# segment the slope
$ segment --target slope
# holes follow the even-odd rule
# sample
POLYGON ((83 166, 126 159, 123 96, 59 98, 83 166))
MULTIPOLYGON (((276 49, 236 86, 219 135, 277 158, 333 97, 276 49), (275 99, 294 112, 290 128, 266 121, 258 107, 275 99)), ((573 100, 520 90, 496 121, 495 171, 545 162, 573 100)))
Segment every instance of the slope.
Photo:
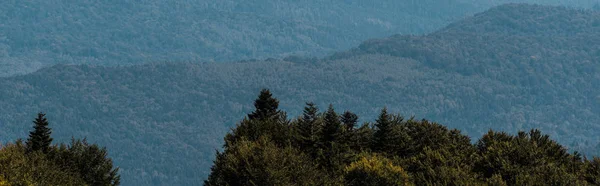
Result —
POLYGON ((427 118, 461 130, 472 136, 480 136, 490 128, 512 132, 534 128, 538 128, 575 150, 598 154, 594 149, 598 142, 600 98, 598 79, 598 44, 590 41, 595 41, 594 23, 599 13, 563 8, 513 4, 499 7, 456 23, 432 34, 421 36, 399 36, 366 42, 358 48, 324 60, 268 61, 223 63, 158 63, 134 66, 117 67, 58 65, 29 74, 0 79, 0 141, 4 142, 25 136, 29 126, 29 120, 38 110, 47 112, 58 141, 68 140, 72 136, 79 137, 88 136, 90 141, 108 147, 116 164, 122 168, 124 185, 192 185, 200 183, 208 174, 215 148, 219 148, 226 131, 253 109, 249 107, 256 92, 262 88, 271 88, 281 101, 283 109, 291 111, 290 116, 298 116, 303 102, 332 103, 340 110, 351 110, 364 117, 360 121, 372 121, 381 107, 386 106, 392 111, 427 118), (564 24, 557 19, 574 20, 572 24, 564 24), (511 25, 522 25, 535 27, 530 29, 511 25), (507 20, 516 24, 506 24, 499 20, 507 20), (521 15, 518 20, 510 15, 521 15))
POLYGON ((72 2, 37 0, 7 0, 0 8, 0 76, 27 73, 48 65, 60 63, 91 64, 135 64, 147 62, 174 61, 226 61, 256 58, 278 57, 290 55, 323 55, 355 46, 366 39, 384 37, 394 34, 419 34, 431 32, 451 22, 494 5, 506 2, 534 2, 591 7, 591 0, 568 1, 564 0, 515 0, 493 1, 458 0, 442 1, 432 0, 410 1, 386 1, 368 2, 354 0, 338 1, 291 1, 287 0, 269 1, 262 0, 256 1, 227 0, 223 1, 195 0, 170 1, 162 0, 138 1, 97 1, 85 0, 72 2))

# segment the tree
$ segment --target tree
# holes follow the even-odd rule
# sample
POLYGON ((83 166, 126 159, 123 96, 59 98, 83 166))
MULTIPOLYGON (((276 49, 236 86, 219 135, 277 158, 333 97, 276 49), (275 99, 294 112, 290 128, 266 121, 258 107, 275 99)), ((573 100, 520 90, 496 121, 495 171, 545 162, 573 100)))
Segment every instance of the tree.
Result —
POLYGON ((4 180, 7 185, 85 185, 85 183, 78 174, 72 174, 68 168, 60 166, 48 159, 46 155, 41 151, 26 152, 29 151, 22 141, 18 140, 14 143, 10 143, 5 145, 0 148, 0 180, 4 180))
POLYGON ((304 151, 309 153, 314 159, 315 153, 315 148, 318 141, 319 136, 318 135, 320 131, 320 127, 318 113, 318 109, 314 103, 307 103, 304 109, 302 118, 300 118, 296 125, 296 140, 300 149, 304 151))
POLYGON ((584 176, 587 182, 593 185, 600 185, 600 159, 599 157, 595 157, 591 160, 586 160, 586 164, 584 176))
POLYGON ((385 107, 381 112, 378 119, 376 120, 375 127, 375 131, 373 135, 372 151, 377 152, 394 153, 400 151, 400 146, 402 142, 401 135, 398 131, 398 125, 403 119, 397 116, 389 115, 385 107))
POLYGON ((248 115, 249 119, 254 120, 259 120, 274 119, 279 116, 280 116, 280 112, 278 109, 279 101, 272 96, 271 92, 267 89, 263 89, 260 93, 259 97, 255 100, 254 107, 255 105, 255 111, 248 115))
POLYGON ((345 163, 348 150, 349 150, 347 144, 342 142, 343 138, 342 127, 341 122, 339 116, 335 111, 331 104, 328 109, 325 113, 323 117, 324 123, 323 127, 321 131, 321 137, 319 141, 320 151, 320 157, 318 157, 319 165, 327 169, 330 173, 334 173, 338 171, 341 171, 345 163))
POLYGON ((338 115, 335 111, 333 107, 333 105, 330 105, 327 111, 324 116, 324 123, 322 131, 321 139, 321 143, 329 146, 333 143, 334 143, 338 142, 341 138, 342 130, 341 123, 340 119, 338 115))
POLYGON ((355 114, 349 111, 345 111, 341 116, 341 121, 343 124, 346 131, 353 131, 357 124, 358 120, 358 116, 355 114))
POLYGON ((120 175, 118 174, 119 168, 113 168, 113 164, 112 159, 108 157, 108 153, 106 148, 102 148, 95 144, 89 144, 86 139, 81 140, 79 139, 72 139, 69 147, 62 144, 53 150, 49 155, 54 162, 63 167, 68 167, 70 171, 80 175, 85 182, 90 185, 104 185, 108 186, 120 184, 120 175))
POLYGON ((361 158, 357 161, 352 163, 345 168, 345 172, 344 179, 345 185, 356 186, 376 186, 385 185, 389 186, 406 185, 411 185, 409 177, 407 173, 400 167, 395 165, 387 158, 375 155, 373 156, 366 156, 361 158))
POLYGON ((45 153, 49 150, 51 143, 53 139, 50 137, 51 133, 51 129, 48 126, 49 124, 46 118, 44 113, 38 113, 38 114, 37 118, 32 122, 36 125, 34 125, 34 130, 30 132, 29 137, 26 143, 28 151, 29 152, 38 151, 42 150, 41 151, 45 153))
POLYGON ((206 186, 237 185, 323 185, 322 181, 327 178, 313 165, 311 159, 296 149, 289 147, 282 148, 278 147, 265 137, 262 137, 255 141, 249 141, 245 139, 241 139, 239 143, 227 148, 221 153, 217 153, 217 158, 211 170, 211 173, 205 183, 206 186))

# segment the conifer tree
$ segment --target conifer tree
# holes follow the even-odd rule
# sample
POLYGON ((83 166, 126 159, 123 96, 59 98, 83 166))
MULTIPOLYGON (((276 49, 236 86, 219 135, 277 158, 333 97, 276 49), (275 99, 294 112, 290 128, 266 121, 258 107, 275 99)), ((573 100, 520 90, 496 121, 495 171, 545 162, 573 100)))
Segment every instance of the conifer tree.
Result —
POLYGON ((324 116, 324 124, 322 132, 322 139, 321 139, 323 144, 329 144, 337 142, 341 137, 342 128, 340 118, 336 112, 335 111, 332 105, 330 105, 327 111, 324 116))
POLYGON ((399 149, 395 148, 399 145, 400 141, 400 135, 398 133, 395 125, 400 121, 393 116, 388 114, 387 108, 383 108, 381 112, 378 119, 376 120, 375 127, 375 131, 373 137, 372 151, 377 152, 394 152, 399 149))
POLYGON ((28 151, 29 152, 38 151, 40 150, 45 153, 48 152, 50 146, 53 139, 49 136, 51 135, 51 130, 48 126, 49 124, 46 118, 44 113, 38 113, 38 114, 37 118, 32 122, 36 125, 34 125, 34 130, 30 132, 29 137, 26 143, 28 151))
POLYGON ((333 174, 340 173, 347 160, 346 156, 349 149, 345 143, 341 143, 343 139, 342 126, 339 115, 335 111, 331 104, 328 109, 325 113, 323 117, 323 127, 321 133, 321 138, 319 142, 320 150, 320 155, 318 158, 319 165, 327 170, 333 174))
POLYGON ((358 120, 358 116, 355 114, 349 111, 347 111, 343 113, 341 117, 341 121, 343 124, 346 131, 352 131, 356 127, 358 120))
POLYGON ((278 109, 279 101, 272 96, 271 92, 267 89, 263 89, 260 93, 259 97, 256 99, 254 105, 256 109, 255 111, 248 115, 249 119, 254 120, 259 120, 274 119, 279 116, 280 116, 280 112, 278 109))
POLYGON ((314 103, 310 102, 311 103, 306 103, 306 107, 304 109, 302 118, 298 121, 297 128, 297 140, 299 144, 300 148, 306 151, 312 151, 313 148, 318 140, 319 128, 320 128, 318 120, 319 120, 318 115, 318 109, 314 103))

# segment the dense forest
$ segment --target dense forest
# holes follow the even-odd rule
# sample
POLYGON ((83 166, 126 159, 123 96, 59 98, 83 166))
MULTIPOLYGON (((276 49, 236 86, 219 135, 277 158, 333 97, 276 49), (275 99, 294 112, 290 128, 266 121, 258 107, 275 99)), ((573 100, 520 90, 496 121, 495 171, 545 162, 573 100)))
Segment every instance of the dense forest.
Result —
POLYGON ((275 0, 244 1, 240 0, 191 0, 105 1, 83 0, 73 2, 38 0, 5 0, 0 8, 0 76, 26 73, 55 63, 96 64, 138 64, 148 62, 175 61, 227 61, 257 58, 261 59, 291 55, 323 55, 350 48, 367 39, 385 37, 395 34, 420 34, 432 32, 452 22, 495 5, 511 2, 523 2, 591 8, 596 0, 438 0, 403 1, 383 0, 368 3, 361 0, 330 1, 308 0, 303 1, 275 0))
MULTIPOLYGON (((279 97, 282 109, 292 118, 303 114, 301 105, 308 101, 334 104, 338 110, 351 110, 361 117, 359 122, 376 120, 384 106, 391 113, 402 113, 426 118, 460 130, 467 136, 480 136, 488 134, 489 130, 507 132, 508 138, 518 141, 520 132, 535 128, 564 145, 570 158, 577 151, 588 157, 600 155, 600 115, 600 85, 597 80, 600 75, 598 33, 600 16, 597 11, 534 5, 513 4, 497 7, 461 20, 429 34, 421 35, 401 35, 367 41, 353 49, 322 58, 302 57, 262 60, 247 60, 228 63, 153 63, 131 66, 57 65, 27 74, 0 78, 0 142, 7 143, 27 135, 31 111, 46 111, 54 125, 53 136, 56 143, 67 143, 73 138, 87 137, 87 141, 110 148, 110 156, 120 171, 122 185, 194 185, 208 178, 216 149, 222 149, 223 137, 236 122, 254 109, 250 104, 256 91, 267 87, 279 97)), ((366 160, 389 161, 406 171, 410 182, 417 184, 414 171, 391 156, 365 154, 366 160)), ((514 183, 500 172, 495 181, 514 183)), ((477 177, 477 181, 488 182, 472 171, 463 174, 477 177)), ((272 139, 248 142, 267 146, 272 139)), ((176 55, 166 47, 163 52, 176 55)), ((544 167, 559 171, 564 169, 553 167, 544 167)), ((328 105, 314 105, 326 109, 328 105)), ((153 59, 169 59, 154 56, 153 59)))
POLYGON ((225 138, 224 151, 218 152, 211 174, 205 182, 206 186, 235 185, 345 185, 368 186, 397 185, 600 185, 600 158, 587 159, 577 152, 569 153, 566 148, 534 128, 528 132, 521 131, 514 135, 490 130, 477 140, 476 144, 471 144, 471 139, 457 130, 423 119, 408 118, 389 113, 385 107, 374 122, 358 123, 359 116, 349 111, 337 113, 332 104, 325 111, 321 111, 312 103, 307 103, 301 116, 289 120, 285 112, 278 109, 279 101, 267 90, 262 90, 259 96, 254 103, 255 110, 237 125, 225 138))
POLYGON ((45 114, 39 113, 33 122, 34 126, 25 143, 20 138, 12 143, 8 143, 0 145, 0 185, 67 185, 98 185, 111 186, 120 184, 120 176, 118 172, 118 168, 113 168, 112 160, 108 156, 107 150, 95 144, 90 144, 84 139, 72 139, 69 145, 63 143, 53 144, 52 131, 50 124, 45 114))

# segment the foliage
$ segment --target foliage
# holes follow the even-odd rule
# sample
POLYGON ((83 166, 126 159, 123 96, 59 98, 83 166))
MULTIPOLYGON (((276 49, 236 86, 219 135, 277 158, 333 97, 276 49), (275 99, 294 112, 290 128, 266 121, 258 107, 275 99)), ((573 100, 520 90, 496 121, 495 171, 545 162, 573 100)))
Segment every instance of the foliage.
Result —
POLYGON ((344 177, 345 181, 344 184, 354 186, 372 186, 387 185, 391 186, 396 185, 411 185, 410 183, 408 174, 401 167, 394 165, 391 160, 385 158, 380 156, 375 155, 368 157, 362 157, 357 161, 352 163, 345 168, 345 173, 344 177))
POLYGON ((35 123, 34 130, 30 132, 29 137, 27 140, 26 144, 27 146, 28 152, 39 151, 43 151, 41 152, 47 153, 50 147, 51 143, 53 139, 50 137, 51 133, 51 129, 48 126, 49 124, 43 113, 38 113, 38 115, 34 122, 33 120, 34 125, 35 123))
MULTIPOLYGON (((567 8, 525 5, 506 5, 465 19, 437 32, 425 35, 399 36, 368 42, 338 58, 315 59, 310 57, 300 61, 267 60, 226 63, 156 63, 133 66, 110 67, 81 65, 58 65, 26 75, 0 78, 0 141, 7 142, 25 136, 30 126, 21 124, 30 119, 27 113, 42 110, 52 113, 54 142, 69 142, 72 136, 87 139, 111 150, 111 156, 120 169, 124 185, 194 185, 204 180, 209 173, 214 151, 223 147, 223 137, 235 123, 255 109, 249 102, 257 91, 267 86, 281 98, 279 107, 295 117, 302 115, 302 104, 308 100, 316 101, 318 108, 326 108, 326 103, 334 103, 338 110, 351 110, 361 117, 349 147, 355 151, 370 150, 372 126, 378 115, 381 107, 387 107, 389 111, 421 116, 457 129, 471 136, 481 136, 491 129, 514 134, 521 130, 540 129, 572 151, 580 151, 588 157, 599 154, 600 111, 600 92, 597 44, 597 13, 567 8)), ((89 48, 111 48, 104 59, 132 54, 131 61, 185 61, 189 58, 161 57, 156 55, 186 56, 168 49, 171 42, 145 45, 160 46, 160 52, 141 47, 147 57, 136 57, 130 46, 98 47, 111 40, 109 36, 95 35, 103 42, 90 42, 77 34, 56 42, 40 39, 26 44, 0 44, 0 56, 3 47, 10 46, 11 58, 29 54, 51 55, 47 57, 31 56, 33 63, 38 58, 59 62, 52 52, 30 52, 25 46, 48 43, 74 43, 71 48, 57 49, 65 57, 82 54, 71 61, 95 63, 87 52, 89 48), (15 55, 13 48, 21 48, 23 52, 15 55)), ((27 38, 47 38, 51 36, 29 33, 45 29, 21 29, 26 36, 0 33, 0 42, 17 42, 27 38)), ((138 46, 140 40, 158 43, 169 39, 169 35, 143 37, 144 26, 119 25, 113 28, 139 28, 132 35, 150 39, 136 39, 131 46, 138 46)), ((268 125, 276 126, 272 131, 285 131, 289 123, 278 121, 268 125)), ((76 16, 89 31, 110 29, 91 28, 92 24, 76 16)), ((79 13, 102 13, 93 9, 81 8, 79 13)), ((289 141, 287 134, 278 133, 282 143, 289 141)), ((195 37, 181 35, 189 42, 196 42, 195 37)), ((402 15, 390 14, 383 17, 396 19, 402 15)), ((412 24, 394 24, 407 29, 412 24)), ((453 10, 464 6, 446 6, 453 10)), ((412 4, 425 5, 424 0, 412 4)), ((394 7, 393 12, 405 13, 394 7)), ((55 34, 68 33, 59 29, 55 34)), ((221 37, 224 42, 233 37, 221 37)), ((440 1, 426 1, 436 5, 440 1)), ((410 156, 422 154, 413 151, 410 156)), ((285 10, 311 10, 290 8, 285 10)), ((186 46, 201 46, 191 43, 186 46)), ((353 2, 357 6, 365 3, 353 2)))
POLYGON ((48 154, 49 158, 61 167, 71 167, 71 171, 77 173, 88 185, 120 185, 120 177, 118 173, 119 168, 113 168, 113 161, 108 157, 108 153, 105 147, 100 147, 96 144, 89 144, 86 139, 81 140, 72 139, 71 144, 68 146, 62 144, 54 148, 53 151, 48 154))
POLYGON ((263 89, 260 93, 259 97, 256 99, 254 105, 256 110, 247 116, 251 120, 265 120, 272 119, 270 120, 276 119, 280 116, 280 112, 278 111, 279 101, 273 98, 272 99, 272 95, 268 89, 263 89))
POLYGON ((74 2, 50 2, 42 0, 4 1, 0 11, 0 31, 0 76, 5 76, 30 72, 45 66, 58 63, 121 65, 160 61, 226 61, 274 57, 284 57, 290 55, 322 55, 352 47, 367 39, 387 36, 398 33, 409 34, 429 33, 451 22, 501 3, 523 2, 584 7, 592 7, 592 0, 502 0, 445 0, 396 1, 387 0, 366 4, 358 0, 340 1, 321 1, 317 0, 297 1, 272 1, 262 0, 254 1, 230 0, 215 1, 209 0, 184 0, 175 2, 162 0, 153 0, 141 2, 110 2, 86 0, 74 2))
POLYGON ((22 142, 18 141, 13 144, 10 143, 0 148, 0 180, 4 180, 9 185, 81 185, 85 183, 81 178, 65 169, 48 160, 45 154, 40 151, 35 151, 27 154, 27 147, 22 142))
POLYGON ((118 168, 113 169, 112 160, 108 158, 106 148, 101 148, 95 144, 90 144, 85 140, 78 140, 72 139, 72 143, 68 147, 64 144, 55 145, 51 146, 50 139, 51 130, 47 128, 48 122, 44 114, 39 113, 35 122, 35 126, 26 145, 19 139, 14 144, 10 143, 0 148, 0 185, 120 185, 120 177, 118 173, 118 168), (36 142, 38 140, 43 142, 36 142))
POLYGON ((266 137, 262 137, 255 141, 250 141, 243 139, 233 146, 221 153, 217 153, 217 159, 212 169, 212 173, 204 184, 208 186, 235 185, 318 185, 319 181, 323 179, 308 157, 299 151, 291 147, 279 148, 266 137))
MULTIPOLYGON (((373 133, 349 133, 348 135, 364 136, 374 141, 385 139, 403 139, 387 143, 394 143, 393 150, 386 150, 377 145, 352 150, 347 147, 356 146, 355 141, 336 140, 341 127, 339 117, 330 104, 328 111, 321 114, 310 114, 318 116, 325 124, 319 125, 322 137, 318 139, 317 144, 325 144, 309 148, 305 147, 303 141, 292 141, 286 144, 280 144, 269 137, 273 131, 260 125, 268 125, 269 120, 253 120, 259 122, 248 127, 262 135, 258 138, 249 140, 246 133, 236 133, 228 135, 238 135, 239 141, 226 146, 224 152, 218 152, 216 160, 206 184, 211 185, 397 185, 556 185, 588 185, 597 183, 598 167, 598 157, 590 161, 586 160, 578 153, 568 153, 565 147, 535 129, 528 132, 520 132, 514 135, 503 132, 488 131, 476 144, 470 144, 470 138, 459 131, 425 120, 417 121, 412 118, 405 121, 398 115, 391 115, 383 108, 373 133), (321 155, 313 157, 306 155, 312 153, 314 147, 321 155), (395 130, 395 132, 383 132, 383 130, 395 130)), ((305 122, 305 118, 301 117, 287 125, 286 130, 295 131, 301 126, 293 123, 305 122)), ((309 113, 316 110, 310 103, 305 109, 309 113)), ((291 132, 282 132, 289 135, 296 135, 291 132)))

